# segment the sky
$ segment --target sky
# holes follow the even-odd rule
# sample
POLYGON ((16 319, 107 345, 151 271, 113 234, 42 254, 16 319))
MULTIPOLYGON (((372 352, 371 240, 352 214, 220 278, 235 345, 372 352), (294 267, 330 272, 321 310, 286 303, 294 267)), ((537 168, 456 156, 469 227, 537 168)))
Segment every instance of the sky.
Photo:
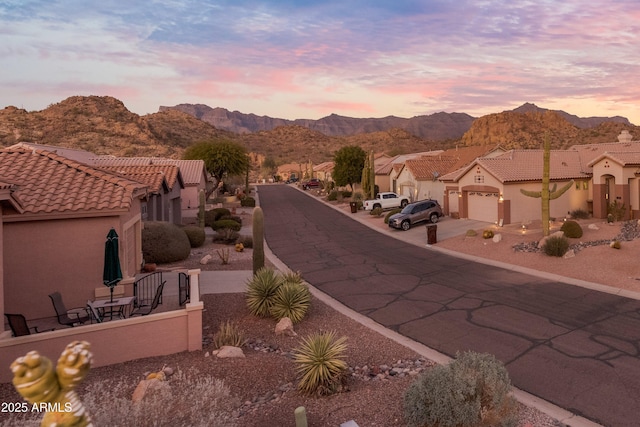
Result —
POLYGON ((211 1, 197 0, 0 0, 0 107, 13 106, 35 112, 75 95, 111 96, 120 99, 130 111, 142 115, 157 112, 159 107, 189 103, 287 119, 318 119, 333 113, 351 117, 411 117, 439 112, 466 113, 476 117, 513 109, 528 101, 544 108, 563 110, 581 117, 621 115, 640 126, 640 2, 636 0, 566 0, 562 1, 478 0, 437 1, 431 0, 274 0, 270 1, 230 0, 211 1))

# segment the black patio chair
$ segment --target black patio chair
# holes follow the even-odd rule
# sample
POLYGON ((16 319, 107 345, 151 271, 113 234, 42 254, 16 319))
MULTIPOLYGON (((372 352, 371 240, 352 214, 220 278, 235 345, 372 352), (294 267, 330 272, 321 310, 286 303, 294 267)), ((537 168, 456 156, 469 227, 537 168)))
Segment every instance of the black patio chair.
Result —
POLYGON ((78 324, 82 324, 85 322, 91 320, 86 308, 76 308, 69 310, 67 310, 63 301, 60 293, 56 291, 48 296, 52 301, 57 317, 59 323, 63 325, 72 327, 78 324))
POLYGON ((142 306, 137 308, 132 311, 130 317, 137 315, 149 315, 152 311, 156 309, 159 304, 162 294, 165 283, 166 282, 162 282, 157 288, 153 299, 151 305, 142 306))
POLYGON ((20 336, 31 335, 33 329, 33 333, 45 332, 53 330, 55 329, 48 329, 44 331, 39 331, 37 326, 29 327, 26 318, 21 314, 15 314, 5 313, 11 330, 14 336, 16 337, 20 336))
POLYGON ((98 308, 93 305, 92 301, 88 300, 87 303, 87 310, 90 316, 91 324, 95 320, 96 323, 102 323, 103 321, 103 317, 98 308))

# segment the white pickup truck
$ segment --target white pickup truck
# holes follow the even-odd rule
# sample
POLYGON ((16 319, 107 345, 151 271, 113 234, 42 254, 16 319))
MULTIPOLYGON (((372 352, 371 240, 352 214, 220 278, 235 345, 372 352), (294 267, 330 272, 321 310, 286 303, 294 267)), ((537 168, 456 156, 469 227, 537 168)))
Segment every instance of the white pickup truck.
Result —
POLYGON ((403 208, 409 203, 409 199, 405 196, 400 196, 393 192, 381 192, 377 194, 376 198, 371 200, 367 200, 363 202, 363 206, 364 210, 369 211, 379 207, 383 209, 390 209, 399 207, 403 208))

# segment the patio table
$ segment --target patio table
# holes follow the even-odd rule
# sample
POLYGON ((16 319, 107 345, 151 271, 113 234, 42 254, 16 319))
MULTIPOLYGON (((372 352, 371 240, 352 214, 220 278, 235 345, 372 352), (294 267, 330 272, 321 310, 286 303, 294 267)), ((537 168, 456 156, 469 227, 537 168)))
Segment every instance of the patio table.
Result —
POLYGON ((113 319, 113 315, 116 314, 121 318, 127 318, 129 315, 133 306, 136 297, 119 297, 112 301, 109 299, 97 300, 93 301, 94 307, 102 312, 104 317, 108 314, 111 319, 113 319))

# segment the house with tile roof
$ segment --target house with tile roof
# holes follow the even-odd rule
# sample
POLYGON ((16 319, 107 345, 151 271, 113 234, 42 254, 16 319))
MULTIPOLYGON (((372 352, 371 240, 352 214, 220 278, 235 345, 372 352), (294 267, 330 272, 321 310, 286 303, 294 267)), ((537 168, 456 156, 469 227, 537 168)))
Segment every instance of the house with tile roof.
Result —
POLYGON ((397 192, 401 191, 397 178, 406 160, 425 156, 436 155, 442 153, 442 150, 434 150, 434 151, 414 153, 400 155, 390 158, 387 155, 379 158, 374 157, 375 173, 375 184, 378 188, 378 192, 385 192, 390 191, 397 192))
POLYGON ((97 166, 98 169, 113 172, 135 181, 145 184, 148 190, 147 197, 142 204, 142 221, 165 221, 178 225, 182 225, 181 197, 184 186, 180 168, 173 164, 153 164, 151 165, 109 165, 97 166))
MULTIPOLYGON (((563 196, 550 202, 550 216, 558 218, 567 217, 571 211, 581 209, 592 213, 595 218, 606 218, 609 206, 614 203, 624 207, 625 218, 640 217, 640 142, 634 142, 628 132, 623 131, 617 143, 577 145, 565 150, 551 150, 550 161, 551 187, 561 188, 573 180, 572 186, 563 196)), ((540 191, 542 183, 543 150, 512 150, 493 158, 482 157, 465 167, 450 173, 440 178, 445 185, 445 204, 450 213, 457 212, 460 217, 505 224, 527 222, 540 219, 540 199, 525 196, 519 190, 540 191)))
POLYGON ((314 177, 319 179, 323 181, 332 181, 332 174, 335 164, 332 160, 328 162, 324 162, 314 166, 313 171, 314 177))
POLYGON ((59 290, 69 307, 85 306, 87 300, 94 298, 94 288, 102 286, 105 239, 110 229, 114 228, 118 234, 121 266, 124 280, 120 284, 130 283, 142 264, 141 233, 142 226, 141 205, 147 193, 146 185, 109 172, 100 170, 49 151, 32 148, 0 149, 0 168, 1 246, 4 252, 0 262, 2 277, 0 284, 0 311, 22 313, 28 320, 55 316, 48 294, 59 290))
POLYGON ((181 193, 181 204, 182 214, 186 216, 193 216, 198 209, 199 201, 199 192, 203 189, 207 195, 213 191, 213 181, 208 174, 203 160, 184 160, 168 159, 153 157, 124 157, 100 156, 91 158, 89 164, 99 167, 132 166, 174 165, 179 168, 183 186, 181 193))

